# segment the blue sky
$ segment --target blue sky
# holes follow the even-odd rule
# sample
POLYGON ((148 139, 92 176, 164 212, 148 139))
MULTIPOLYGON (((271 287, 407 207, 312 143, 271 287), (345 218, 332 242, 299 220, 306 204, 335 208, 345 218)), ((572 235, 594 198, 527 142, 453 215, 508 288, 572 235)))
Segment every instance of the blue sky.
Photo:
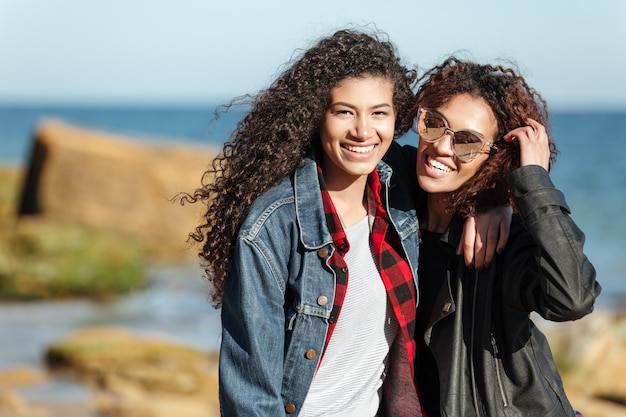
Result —
POLYGON ((113 0, 105 1, 63 0, 0 0, 0 102, 15 103, 203 104, 258 90, 271 82, 298 48, 306 47, 320 37, 347 25, 374 24, 389 34, 407 63, 430 67, 452 52, 466 50, 475 60, 492 62, 501 58, 515 60, 530 83, 542 93, 553 109, 570 110, 626 110, 626 2, 622 0, 581 1, 533 0, 510 2, 503 0, 440 0, 420 1, 320 0, 303 2, 295 0, 249 1, 233 0, 216 2, 207 0, 113 0))

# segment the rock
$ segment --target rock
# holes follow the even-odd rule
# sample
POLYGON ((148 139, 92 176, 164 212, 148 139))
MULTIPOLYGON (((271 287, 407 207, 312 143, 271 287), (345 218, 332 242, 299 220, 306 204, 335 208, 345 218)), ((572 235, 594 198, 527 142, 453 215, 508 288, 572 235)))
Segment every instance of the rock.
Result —
POLYGON ((26 366, 20 365, 3 370, 0 374, 0 417, 19 416, 45 417, 48 415, 40 408, 31 406, 18 394, 12 389, 44 384, 48 379, 44 373, 26 366))
POLYGON ((86 417, 93 416, 92 407, 88 404, 73 401, 71 402, 56 399, 47 401, 43 404, 29 404, 17 391, 22 388, 37 386, 38 388, 43 387, 52 380, 47 373, 41 371, 24 365, 18 365, 4 370, 0 374, 0 417, 48 417, 53 416, 76 417, 86 417))
POLYGON ((121 396, 113 394, 106 395, 100 394, 98 397, 96 407, 99 417, 170 417, 174 416, 179 417, 219 417, 219 407, 212 407, 208 398, 203 402, 201 398, 191 399, 169 394, 162 394, 158 396, 154 396, 144 392, 138 391, 132 397, 128 395, 121 396))
POLYGON ((8 390, 2 389, 0 392, 0 413, 23 414, 27 410, 27 406, 23 399, 14 393, 8 390))
POLYGON ((148 416, 152 417, 167 416, 187 417, 219 415, 217 392, 217 355, 207 353, 169 341, 144 336, 119 328, 87 328, 73 334, 49 347, 45 357, 50 370, 67 372, 96 391, 94 404, 100 416, 116 416, 131 417, 148 416))
POLYGON ((47 375, 38 370, 32 368, 24 365, 19 365, 3 370, 0 374, 0 388, 5 387, 19 387, 39 385, 45 383, 48 379, 47 375))
POLYGON ((578 321, 565 323, 552 323, 536 321, 548 338, 558 366, 563 378, 566 391, 573 405, 582 411, 585 417, 626 416, 626 345, 626 315, 619 312, 598 311, 578 321))
POLYGON ((41 122, 36 131, 33 149, 24 183, 19 211, 19 215, 41 215, 119 231, 139 240, 151 254, 161 259, 179 259, 196 255, 187 242, 188 235, 200 222, 203 204, 188 204, 184 206, 172 200, 178 193, 192 191, 200 185, 200 179, 216 152, 206 148, 193 147, 189 145, 169 145, 150 143, 108 133, 85 129, 54 120, 41 122))
POLYGON ((579 366, 574 373, 577 383, 593 396, 620 404, 626 405, 626 315, 610 315, 603 318, 599 315, 586 323, 585 327, 574 330, 577 334, 570 343, 574 343, 584 337, 589 347, 581 352, 579 366))

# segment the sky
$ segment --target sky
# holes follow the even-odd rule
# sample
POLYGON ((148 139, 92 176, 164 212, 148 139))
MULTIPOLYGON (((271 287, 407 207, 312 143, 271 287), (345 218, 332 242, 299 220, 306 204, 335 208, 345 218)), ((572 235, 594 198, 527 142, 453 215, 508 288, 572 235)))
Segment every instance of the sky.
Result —
POLYGON ((542 93, 553 110, 609 110, 626 111, 626 0, 527 0, 523 1, 489 0, 415 0, 411 1, 331 0, 302 1, 294 0, 169 0, 119 0, 97 1, 73 0, 0 0, 0 103, 11 104, 205 104, 255 92, 269 85, 299 49, 307 48, 320 38, 342 28, 375 27, 387 33, 397 47, 405 63, 425 69, 438 63, 451 53, 459 52, 480 62, 514 61, 532 86, 542 93))

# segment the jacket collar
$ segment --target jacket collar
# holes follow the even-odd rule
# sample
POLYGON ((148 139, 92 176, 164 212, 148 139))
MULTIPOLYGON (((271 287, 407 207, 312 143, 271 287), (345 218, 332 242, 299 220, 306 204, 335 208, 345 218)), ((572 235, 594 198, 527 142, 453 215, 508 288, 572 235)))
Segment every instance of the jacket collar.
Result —
POLYGON ((454 254, 461 240, 462 233, 464 222, 462 218, 458 216, 454 216, 450 224, 441 236, 440 241, 443 247, 447 250, 452 251, 454 254))
MULTIPOLYGON (((314 160, 310 158, 306 158, 303 166, 295 172, 293 180, 294 185, 296 217, 300 231, 301 241, 304 247, 310 250, 318 248, 332 243, 332 238, 328 230, 321 195, 321 191, 317 175, 317 165, 314 160)), ((376 168, 379 173, 381 184, 384 188, 388 185, 392 174, 392 169, 385 163, 381 161, 376 168)), ((384 200, 382 205, 387 206, 384 200)))

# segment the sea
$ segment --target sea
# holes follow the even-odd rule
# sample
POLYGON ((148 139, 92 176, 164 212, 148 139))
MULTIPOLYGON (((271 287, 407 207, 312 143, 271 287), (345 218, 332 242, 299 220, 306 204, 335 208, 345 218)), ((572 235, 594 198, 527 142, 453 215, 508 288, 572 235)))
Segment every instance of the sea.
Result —
MULTIPOLYGON (((551 116, 552 133, 560 152, 551 174, 555 185, 564 192, 571 210, 571 215, 586 235, 586 254, 596 267, 598 280, 604 288, 597 305, 610 307, 626 305, 626 219, 626 211, 626 112, 555 112, 551 116)), ((47 119, 57 119, 80 126, 129 136, 139 141, 158 141, 173 144, 191 144, 219 148, 228 138, 237 121, 242 117, 246 109, 234 107, 215 120, 216 103, 204 106, 25 106, 0 105, 0 165, 24 165, 28 163, 34 132, 41 121, 47 119)), ((415 136, 409 135, 399 140, 403 143, 415 143, 415 136)))

